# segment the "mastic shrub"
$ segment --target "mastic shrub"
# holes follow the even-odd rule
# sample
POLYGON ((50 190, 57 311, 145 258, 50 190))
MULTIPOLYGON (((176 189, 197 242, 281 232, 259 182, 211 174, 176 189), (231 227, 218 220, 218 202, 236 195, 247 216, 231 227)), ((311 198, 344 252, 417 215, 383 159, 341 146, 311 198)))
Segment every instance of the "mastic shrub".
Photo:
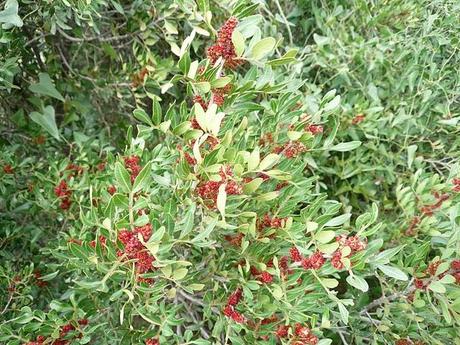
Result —
MULTIPOLYGON (((291 344, 296 345, 359 344, 457 344, 460 313, 460 241, 458 220, 460 187, 456 129, 446 129, 430 147, 444 146, 448 159, 430 151, 424 127, 432 121, 429 105, 406 128, 396 126, 410 119, 404 109, 409 105, 390 100, 390 82, 400 71, 384 64, 366 70, 363 65, 369 54, 382 47, 375 42, 380 39, 393 46, 389 60, 408 61, 396 54, 410 43, 393 42, 386 36, 402 38, 404 26, 398 22, 387 32, 388 13, 399 13, 399 20, 410 22, 409 33, 414 35, 418 24, 406 18, 411 7, 424 14, 440 11, 436 4, 426 10, 409 4, 366 5, 361 2, 268 2, 210 3, 206 1, 149 2, 85 1, 34 2, 7 0, 0 13, 2 52, 6 59, 0 66, 0 88, 3 92, 0 188, 0 344, 19 344, 291 344), (371 38, 365 35, 364 14, 376 14, 371 38), (342 59, 350 58, 350 68, 344 68, 342 59)), ((402 85, 394 92, 413 96, 409 114, 417 107, 417 97, 432 97, 421 87, 435 78, 414 67, 419 91, 402 85)), ((444 64, 456 42, 445 41, 445 52, 433 51, 433 62, 444 64)), ((449 119, 436 120, 437 125, 456 126, 453 103, 449 119)), ((418 45, 409 47, 415 52, 427 53, 418 45)))

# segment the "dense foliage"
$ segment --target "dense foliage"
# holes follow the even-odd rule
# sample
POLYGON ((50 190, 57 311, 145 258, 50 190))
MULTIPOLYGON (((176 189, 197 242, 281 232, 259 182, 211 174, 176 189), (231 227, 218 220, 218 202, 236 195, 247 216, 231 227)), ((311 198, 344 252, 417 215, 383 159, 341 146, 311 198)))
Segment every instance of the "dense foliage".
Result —
POLYGON ((460 6, 456 1, 238 1, 178 0, 163 1, 71 0, 47 1, 8 0, 0 2, 0 344, 296 344, 456 344, 460 342, 460 150, 459 54, 460 6))

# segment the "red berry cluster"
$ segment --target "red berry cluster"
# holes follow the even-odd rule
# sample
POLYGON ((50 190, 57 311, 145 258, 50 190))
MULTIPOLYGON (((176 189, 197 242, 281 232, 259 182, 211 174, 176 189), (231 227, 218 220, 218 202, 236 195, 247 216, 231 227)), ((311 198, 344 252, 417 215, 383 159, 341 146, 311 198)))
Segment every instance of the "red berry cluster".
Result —
POLYGON ((129 260, 135 260, 135 266, 137 273, 141 274, 150 271, 154 269, 152 265, 156 258, 150 254, 146 249, 139 239, 139 237, 142 237, 144 241, 148 241, 151 235, 152 231, 151 224, 146 225, 141 227, 137 227, 132 231, 124 229, 119 232, 118 236, 118 240, 122 243, 124 247, 123 251, 118 251, 117 255, 120 256, 126 255, 124 256, 129 260))
POLYGON ((243 63, 243 60, 238 60, 235 51, 234 46, 232 42, 232 34, 234 30, 238 23, 238 20, 234 17, 230 17, 219 30, 216 44, 208 48, 207 52, 207 56, 213 65, 221 56, 224 61, 224 66, 227 68, 234 69, 243 63))
POLYGON ((142 168, 139 164, 140 160, 140 157, 136 155, 131 155, 133 156, 126 157, 124 158, 125 166, 130 172, 131 178, 131 183, 134 183, 134 181, 137 176, 138 175, 142 168))
POLYGON ((145 342, 145 345, 160 345, 160 343, 158 339, 154 338, 149 338, 151 339, 147 339, 145 342))
POLYGON ((449 194, 440 194, 436 192, 433 193, 433 194, 437 200, 434 204, 422 206, 420 210, 423 214, 429 216, 433 215, 435 210, 439 209, 445 201, 449 199, 449 194))
POLYGON ((365 115, 363 114, 359 114, 355 116, 352 120, 352 124, 354 125, 358 124, 363 121, 364 121, 365 117, 365 115))
POLYGON ((54 189, 55 196, 61 199, 60 207, 61 209, 66 210, 70 208, 71 204, 71 199, 72 192, 68 187, 66 180, 62 180, 54 189))
POLYGON ((266 271, 260 272, 254 267, 252 265, 251 269, 251 273, 256 276, 258 276, 258 280, 263 283, 265 284, 269 284, 272 283, 273 279, 273 277, 270 273, 266 271))
POLYGON ((265 133, 259 140, 259 145, 262 146, 268 146, 274 143, 274 141, 273 134, 269 132, 267 133, 265 133))
POLYGON ((417 227, 420 222, 420 217, 416 216, 415 215, 412 219, 408 228, 405 232, 405 233, 407 236, 411 236, 415 235, 415 232, 417 227))
POLYGON ((117 190, 117 189, 114 185, 110 185, 112 186, 107 187, 107 192, 111 195, 115 194, 117 190))
POLYGON ((220 173, 221 181, 204 181, 200 182, 196 189, 197 195, 210 203, 210 207, 215 208, 217 204, 217 200, 219 189, 221 185, 226 184, 225 190, 228 195, 238 195, 242 194, 242 187, 237 181, 230 179, 233 175, 232 169, 228 166, 221 169, 220 173))
POLYGON ((243 239, 245 235, 242 233, 238 233, 238 234, 233 236, 229 235, 225 235, 224 238, 226 240, 232 245, 235 246, 241 246, 242 240, 243 239))
MULTIPOLYGON (((203 110, 206 111, 207 109, 207 104, 203 98, 199 95, 195 95, 192 100, 192 101, 194 104, 196 103, 200 104, 203 110)), ((192 127, 195 129, 200 129, 200 127, 196 119, 193 119, 192 122, 192 127), (197 126, 199 127, 196 127, 197 126)))
POLYGON ((451 267, 452 273, 454 277, 456 280, 456 284, 459 285, 460 285, 460 259, 456 259, 451 262, 451 267))
MULTIPOLYGON (((318 337, 313 334, 310 328, 299 323, 296 323, 294 327, 294 332, 291 343, 295 345, 316 345, 318 342, 318 337)), ((289 329, 292 327, 288 325, 280 325, 275 333, 276 336, 280 338, 287 338, 289 335, 289 329)))
POLYGON ((323 126, 319 125, 311 124, 310 125, 306 125, 305 130, 309 132, 313 135, 315 135, 323 133, 323 126))
POLYGON ((308 149, 304 144, 298 141, 289 141, 283 145, 275 147, 273 150, 274 153, 281 154, 288 158, 294 158, 303 153, 307 151, 308 149))
POLYGON ((430 263, 425 271, 421 274, 421 278, 415 278, 414 283, 415 288, 422 290, 426 288, 430 283, 432 281, 438 279, 442 279, 445 275, 450 274, 455 278, 456 284, 460 285, 460 259, 454 259, 451 263, 449 269, 436 276, 436 273, 440 264, 444 261, 440 260, 437 260, 430 263), (430 277, 422 278, 427 275, 430 277))
MULTIPOLYGON (((104 236, 100 235, 98 238, 99 243, 101 243, 101 245, 106 245, 106 238, 104 236)), ((97 247, 96 246, 96 240, 91 240, 93 241, 90 241, 89 245, 93 248, 97 247)))
POLYGON ((44 287, 48 285, 48 283, 47 282, 42 280, 41 278, 42 276, 40 271, 36 270, 34 273, 35 283, 38 287, 44 287))
POLYGON ((404 338, 406 339, 400 339, 395 342, 395 345, 424 345, 425 343, 423 341, 419 340, 414 341, 409 338, 404 338))
POLYGON ((460 192, 460 178, 454 178, 453 181, 452 181, 454 185, 452 190, 455 192, 460 192))
POLYGON ((244 316, 242 314, 235 310, 236 305, 239 303, 242 297, 242 291, 239 287, 230 295, 227 301, 227 303, 223 310, 224 315, 232 319, 236 322, 239 323, 244 323, 246 320, 244 316))
POLYGON ((12 166, 9 164, 8 164, 4 166, 3 169, 4 173, 7 174, 14 174, 14 170, 12 166))
POLYGON ((316 251, 307 258, 305 258, 301 261, 302 265, 305 269, 310 269, 317 270, 321 268, 324 264, 326 260, 323 255, 320 251, 316 251))
POLYGON ((339 270, 343 269, 344 265, 342 261, 342 249, 347 246, 351 249, 350 253, 347 257, 351 256, 357 252, 364 250, 366 247, 367 243, 363 241, 357 236, 351 236, 349 237, 345 235, 340 236, 336 237, 336 241, 340 244, 339 248, 333 253, 331 260, 331 265, 335 268, 339 270))
POLYGON ((269 214, 265 214, 263 218, 262 219, 258 221, 257 227, 259 231, 261 231, 266 228, 282 228, 285 224, 287 220, 286 218, 275 217, 271 217, 269 214))
POLYGON ((84 172, 84 168, 80 166, 73 163, 69 163, 66 168, 65 170, 70 171, 73 173, 69 176, 72 176, 80 175, 84 172))
MULTIPOLYGON (((59 336, 61 337, 55 340, 49 339, 49 341, 43 336, 37 336, 36 340, 25 343, 24 345, 41 345, 45 343, 53 345, 67 345, 72 341, 63 339, 67 336, 68 333, 78 330, 71 322, 61 327, 59 336)), ((77 321, 80 329, 87 326, 89 322, 88 319, 81 319, 77 321)), ((83 334, 79 333, 75 336, 78 338, 81 338, 83 334)))

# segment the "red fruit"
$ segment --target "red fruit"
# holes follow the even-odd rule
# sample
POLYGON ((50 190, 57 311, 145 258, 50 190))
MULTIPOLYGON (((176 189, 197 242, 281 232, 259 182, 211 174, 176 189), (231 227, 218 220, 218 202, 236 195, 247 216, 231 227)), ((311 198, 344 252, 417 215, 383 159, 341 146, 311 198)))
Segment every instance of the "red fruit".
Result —
POLYGON ((298 322, 295 326, 295 330, 294 331, 295 335, 296 335, 301 338, 306 338, 311 335, 311 331, 307 326, 303 326, 300 324, 298 322))
POLYGON ((351 236, 346 239, 345 245, 349 246, 354 252, 364 250, 366 246, 366 243, 362 242, 358 236, 351 236))
POLYGON ((7 174, 14 174, 14 170, 11 165, 8 164, 4 166, 3 169, 4 173, 7 174))
POLYGON ((158 339, 152 338, 151 339, 147 339, 145 342, 146 345, 160 345, 160 343, 158 339))
POLYGON ((88 325, 89 322, 88 319, 80 319, 79 321, 78 319, 78 324, 82 326, 84 326, 88 325))
POLYGON ((359 114, 352 120, 352 124, 354 125, 359 123, 363 121, 364 121, 365 117, 363 114, 359 114))
POLYGON ((326 260, 323 256, 321 252, 317 251, 311 255, 308 260, 309 260, 309 265, 311 269, 317 270, 321 268, 325 262, 326 260))
POLYGON ((266 284, 271 283, 273 280, 273 276, 269 273, 265 271, 263 272, 262 272, 260 277, 259 278, 260 281, 266 284))
POLYGON ((240 323, 244 323, 246 321, 244 316, 240 313, 236 311, 234 311, 231 317, 235 322, 240 323))
POLYGON ((442 262, 441 260, 437 260, 429 264, 429 265, 426 271, 430 276, 434 276, 436 273, 438 267, 442 262))
POLYGON ((419 279, 415 279, 414 282, 415 287, 418 289, 423 289, 425 285, 423 281, 424 280, 419 279))
POLYGON ((318 125, 310 124, 312 125, 308 125, 307 129, 310 133, 314 135, 319 134, 323 132, 323 126, 319 125, 318 125))
POLYGON ((460 269, 460 259, 456 259, 451 262, 451 268, 456 271, 459 271, 460 269))
POLYGON ((286 325, 279 325, 277 331, 275 333, 277 337, 282 338, 287 337, 290 326, 286 325))
POLYGON ((223 314, 228 317, 232 317, 232 316, 234 312, 234 308, 233 306, 228 304, 228 306, 227 304, 223 310, 223 314))
POLYGON ((115 194, 117 190, 118 189, 114 186, 112 185, 107 188, 107 192, 111 195, 115 194))
POLYGON ((233 306, 237 305, 240 301, 242 297, 242 290, 239 288, 232 293, 228 299, 227 305, 233 306))
POLYGON ((342 270, 344 267, 344 265, 341 260, 342 259, 342 255, 341 251, 335 251, 331 259, 331 265, 338 270, 342 270))

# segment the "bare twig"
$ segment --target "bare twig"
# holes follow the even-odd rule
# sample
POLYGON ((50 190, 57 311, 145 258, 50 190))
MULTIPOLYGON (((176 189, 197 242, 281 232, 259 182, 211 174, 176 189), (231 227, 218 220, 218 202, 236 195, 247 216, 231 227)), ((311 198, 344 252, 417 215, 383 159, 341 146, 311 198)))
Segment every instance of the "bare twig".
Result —
POLYGON ((66 33, 62 30, 58 29, 59 32, 63 37, 72 42, 89 42, 93 41, 106 42, 121 40, 128 38, 131 38, 137 36, 140 32, 141 31, 137 31, 132 33, 116 36, 102 37, 92 36, 94 37, 86 37, 80 38, 71 36, 66 33))
POLYGON ((413 286, 406 288, 406 290, 402 292, 398 292, 388 296, 384 296, 379 298, 375 300, 369 304, 363 309, 360 311, 360 315, 368 313, 371 310, 381 305, 392 301, 402 297, 405 297, 410 294, 415 290, 415 289, 416 288, 413 286))

